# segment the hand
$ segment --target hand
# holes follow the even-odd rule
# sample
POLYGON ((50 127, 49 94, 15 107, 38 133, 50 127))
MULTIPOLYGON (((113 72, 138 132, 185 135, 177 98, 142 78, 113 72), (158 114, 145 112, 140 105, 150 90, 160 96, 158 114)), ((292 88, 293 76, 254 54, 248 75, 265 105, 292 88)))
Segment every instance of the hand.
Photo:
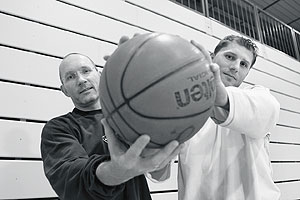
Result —
POLYGON ((96 173, 97 176, 101 182, 107 185, 117 185, 123 183, 136 176, 149 172, 155 171, 164 167, 179 153, 180 147, 177 141, 173 141, 168 144, 164 147, 156 152, 154 152, 149 155, 142 157, 141 155, 146 146, 150 142, 150 137, 147 135, 142 135, 131 145, 129 149, 125 150, 122 148, 121 144, 115 136, 112 130, 107 123, 105 119, 101 121, 104 127, 108 142, 109 151, 110 151, 111 160, 106 162, 101 163, 97 168, 96 173))
POLYGON ((214 78, 216 89, 216 93, 215 106, 218 106, 223 107, 227 104, 228 100, 228 94, 224 85, 221 79, 220 72, 220 68, 218 64, 214 63, 213 62, 211 57, 209 53, 203 46, 196 42, 192 40, 191 43, 201 51, 205 58, 208 62, 211 70, 214 76, 214 78))
MULTIPOLYGON (((118 46, 119 46, 124 43, 130 39, 128 36, 122 36, 119 40, 118 46)), ((110 55, 106 55, 102 58, 106 61, 109 59, 110 55)), ((140 35, 139 33, 135 33, 133 37, 140 35)))

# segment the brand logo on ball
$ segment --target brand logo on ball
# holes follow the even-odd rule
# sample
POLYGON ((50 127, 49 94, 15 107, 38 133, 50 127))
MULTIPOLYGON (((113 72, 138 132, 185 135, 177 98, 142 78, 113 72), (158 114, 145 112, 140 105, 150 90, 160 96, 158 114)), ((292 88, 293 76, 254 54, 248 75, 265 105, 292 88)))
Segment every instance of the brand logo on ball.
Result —
POLYGON ((214 89, 214 84, 213 80, 214 78, 213 76, 209 77, 206 81, 200 81, 199 83, 199 80, 203 80, 203 77, 207 76, 209 72, 203 72, 194 76, 187 77, 187 79, 193 83, 193 84, 190 88, 186 88, 181 91, 176 91, 174 94, 176 102, 179 107, 185 107, 189 105, 192 101, 195 102, 199 102, 202 98, 206 98, 206 100, 210 99, 213 95, 214 89))

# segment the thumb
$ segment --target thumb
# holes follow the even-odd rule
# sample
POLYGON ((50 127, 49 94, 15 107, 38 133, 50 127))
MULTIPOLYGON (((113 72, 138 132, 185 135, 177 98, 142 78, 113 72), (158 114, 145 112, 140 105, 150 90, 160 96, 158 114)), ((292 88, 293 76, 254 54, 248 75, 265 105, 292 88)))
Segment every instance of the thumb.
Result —
POLYGON ((107 138, 109 151, 110 151, 111 157, 117 156, 121 154, 122 151, 119 144, 118 145, 118 140, 115 136, 113 131, 110 127, 106 119, 104 117, 101 121, 102 124, 104 128, 105 134, 107 138))
POLYGON ((218 64, 214 63, 213 62, 210 66, 210 68, 212 72, 214 75, 216 90, 216 94, 215 105, 218 106, 224 106, 226 104, 228 97, 227 91, 224 84, 223 84, 220 73, 220 68, 218 64))
POLYGON ((221 85, 220 84, 224 86, 223 82, 222 82, 220 73, 220 69, 219 65, 215 63, 211 63, 210 65, 210 69, 212 72, 213 73, 216 85, 217 86, 221 85))
POLYGON ((106 55, 102 58, 106 61, 109 59, 110 55, 106 55))

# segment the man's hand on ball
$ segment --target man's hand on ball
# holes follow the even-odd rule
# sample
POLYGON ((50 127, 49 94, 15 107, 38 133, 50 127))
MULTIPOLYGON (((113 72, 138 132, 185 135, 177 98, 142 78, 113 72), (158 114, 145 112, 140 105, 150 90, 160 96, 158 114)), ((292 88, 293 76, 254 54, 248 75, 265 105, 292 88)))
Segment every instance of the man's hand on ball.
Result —
POLYGON ((220 72, 220 68, 218 64, 214 63, 213 62, 210 54, 203 46, 196 42, 192 40, 191 42, 194 46, 198 48, 204 56, 207 61, 214 76, 214 80, 216 88, 216 93, 215 106, 220 106, 222 107, 226 105, 228 101, 228 94, 224 85, 221 79, 220 72))
MULTIPOLYGON (((119 39, 118 46, 119 46, 124 43, 130 39, 128 36, 123 36, 119 39)), ((106 55, 102 58, 106 61, 109 59, 110 55, 106 55)), ((135 33, 133 37, 140 35, 139 33, 135 33)))
POLYGON ((129 149, 125 150, 120 144, 121 144, 115 136, 112 130, 104 119, 102 121, 105 131, 107 137, 111 160, 106 162, 101 163, 98 167, 96 171, 97 176, 101 182, 107 185, 118 185, 125 182, 134 177, 149 172, 155 171, 161 169, 167 165, 179 152, 180 146, 176 140, 171 142, 161 149, 158 150, 147 155, 142 156, 142 152, 145 151, 146 147, 150 140, 150 137, 147 135, 142 135, 131 145, 129 149))

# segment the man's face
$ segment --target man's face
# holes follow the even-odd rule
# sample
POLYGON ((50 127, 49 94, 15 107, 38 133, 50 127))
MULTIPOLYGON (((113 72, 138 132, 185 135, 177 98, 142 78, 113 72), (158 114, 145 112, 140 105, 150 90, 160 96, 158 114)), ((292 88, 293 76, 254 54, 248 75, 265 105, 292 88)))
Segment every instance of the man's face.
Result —
POLYGON ((213 58, 213 62, 218 64, 220 68, 220 74, 222 81, 225 86, 233 86, 237 87, 241 85, 242 82, 246 77, 250 69, 251 64, 253 60, 253 55, 251 51, 240 45, 235 42, 231 42, 228 46, 221 49, 213 58))
POLYGON ((61 88, 65 95, 71 98, 75 106, 76 107, 82 110, 91 110, 100 108, 99 93, 100 73, 96 69, 93 63, 86 57, 82 55, 77 54, 68 56, 61 64, 60 67, 60 75, 62 80, 62 84, 61 88))

